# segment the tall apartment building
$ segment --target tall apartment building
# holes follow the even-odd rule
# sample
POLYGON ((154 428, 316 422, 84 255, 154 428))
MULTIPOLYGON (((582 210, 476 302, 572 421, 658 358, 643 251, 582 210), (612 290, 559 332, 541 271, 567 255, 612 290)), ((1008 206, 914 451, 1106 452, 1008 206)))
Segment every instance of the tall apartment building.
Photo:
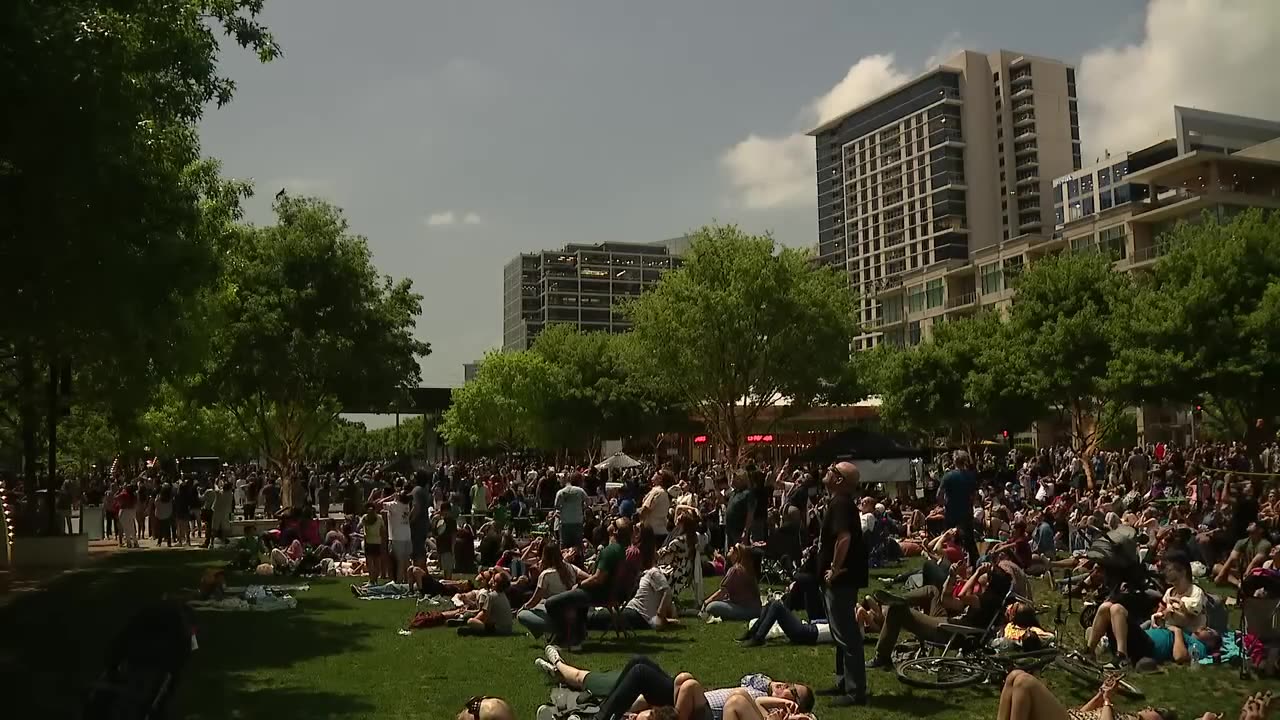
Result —
POLYGON ((619 304, 656 284, 665 271, 681 266, 681 256, 689 248, 689 238, 681 237, 653 243, 634 243, 570 244, 559 250, 521 254, 507 264, 504 274, 504 351, 526 349, 546 325, 553 323, 571 324, 582 330, 621 333, 631 326, 618 309, 619 304))
POLYGON ((1043 237, 1053 226, 1053 207, 1047 202, 1053 178, 1080 167, 1079 129, 1074 68, 1057 61, 1002 50, 988 55, 966 50, 911 81, 810 131, 816 139, 819 241, 818 257, 824 263, 843 267, 860 297, 859 320, 864 331, 853 342, 857 351, 884 341, 905 342, 910 339, 906 327, 886 332, 891 324, 902 324, 907 294, 932 309, 975 292, 973 275, 951 284, 940 278, 910 283, 932 267, 967 268, 972 253, 1017 238, 1043 237))

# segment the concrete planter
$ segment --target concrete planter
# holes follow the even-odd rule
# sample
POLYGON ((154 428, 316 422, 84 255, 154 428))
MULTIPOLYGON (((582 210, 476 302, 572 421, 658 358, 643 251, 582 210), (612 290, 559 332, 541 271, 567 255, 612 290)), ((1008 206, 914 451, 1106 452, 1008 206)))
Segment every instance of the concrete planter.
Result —
POLYGON ((57 536, 19 536, 14 538, 10 550, 10 567, 15 570, 79 567, 88 561, 88 537, 82 534, 57 536))

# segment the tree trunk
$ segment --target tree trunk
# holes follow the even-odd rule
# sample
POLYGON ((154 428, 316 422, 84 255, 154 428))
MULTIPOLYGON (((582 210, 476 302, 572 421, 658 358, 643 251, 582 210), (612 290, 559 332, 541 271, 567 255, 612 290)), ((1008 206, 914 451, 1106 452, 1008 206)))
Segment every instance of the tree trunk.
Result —
POLYGON ((57 362, 51 358, 49 364, 46 398, 47 402, 46 433, 47 448, 46 515, 46 532, 51 535, 62 534, 63 530, 58 516, 57 507, 60 491, 57 468, 57 429, 59 414, 58 375, 57 362))
POLYGON ((18 395, 20 404, 20 422, 22 435, 24 482, 24 491, 29 498, 34 498, 37 487, 38 450, 37 445, 37 416, 34 396, 35 382, 35 365, 31 350, 23 350, 20 363, 18 395))

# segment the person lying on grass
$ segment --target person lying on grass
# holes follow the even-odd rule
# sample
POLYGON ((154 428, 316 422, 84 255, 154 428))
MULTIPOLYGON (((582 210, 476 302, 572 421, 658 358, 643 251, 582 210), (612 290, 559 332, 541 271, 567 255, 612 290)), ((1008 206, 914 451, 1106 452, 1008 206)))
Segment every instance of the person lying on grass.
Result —
POLYGON ((439 580, 430 574, 424 557, 412 562, 408 571, 409 583, 388 583, 381 585, 360 584, 351 586, 352 594, 357 597, 396 596, 418 594, 424 597, 450 597, 456 594, 468 593, 473 589, 470 581, 439 580))
MULTIPOLYGON (((1037 678, 1021 670, 1016 670, 1007 677, 999 702, 997 720, 1178 720, 1178 713, 1172 709, 1147 707, 1134 713, 1120 713, 1113 708, 1112 699, 1122 675, 1108 675, 1093 698, 1078 709, 1069 709, 1037 678)), ((1255 694, 1247 699, 1239 715, 1239 720, 1265 720, 1270 710, 1271 696, 1269 692, 1255 694)), ((1222 714, 1206 712, 1197 720, 1222 720, 1222 714)))
POLYGON ((442 613, 446 620, 464 620, 465 624, 457 628, 458 635, 467 636, 509 635, 512 631, 513 623, 513 613, 507 594, 511 581, 509 576, 504 573, 496 573, 491 576, 488 589, 479 591, 478 610, 461 609, 446 611, 442 613))
POLYGON ((560 649, 553 645, 545 647, 545 658, 535 658, 535 664, 553 680, 573 690, 588 692, 596 698, 605 698, 594 720, 614 720, 627 712, 639 712, 652 708, 674 707, 680 720, 726 720, 732 718, 767 718, 771 712, 782 711, 785 717, 812 710, 815 695, 810 687, 800 684, 775 681, 761 673, 744 676, 737 687, 706 690, 687 672, 673 678, 652 660, 637 655, 619 672, 590 671, 565 664, 560 649), (739 691, 761 712, 753 716, 745 707, 739 707, 736 714, 729 714, 729 697, 739 691), (684 704, 678 696, 682 687, 685 693, 684 704))
POLYGON ((461 712, 457 715, 455 720, 515 720, 514 711, 506 700, 494 697, 474 697, 468 701, 461 712))

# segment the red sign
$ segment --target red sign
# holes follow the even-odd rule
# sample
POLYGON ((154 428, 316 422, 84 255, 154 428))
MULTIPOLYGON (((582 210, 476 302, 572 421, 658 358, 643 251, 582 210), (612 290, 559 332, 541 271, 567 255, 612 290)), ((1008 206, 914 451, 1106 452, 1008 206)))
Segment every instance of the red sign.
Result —
POLYGON ((705 444, 708 438, 704 435, 699 435, 694 438, 693 441, 696 444, 705 444))
POLYGON ((764 435, 748 435, 746 439, 748 443, 772 443, 775 437, 771 434, 766 434, 764 435))

